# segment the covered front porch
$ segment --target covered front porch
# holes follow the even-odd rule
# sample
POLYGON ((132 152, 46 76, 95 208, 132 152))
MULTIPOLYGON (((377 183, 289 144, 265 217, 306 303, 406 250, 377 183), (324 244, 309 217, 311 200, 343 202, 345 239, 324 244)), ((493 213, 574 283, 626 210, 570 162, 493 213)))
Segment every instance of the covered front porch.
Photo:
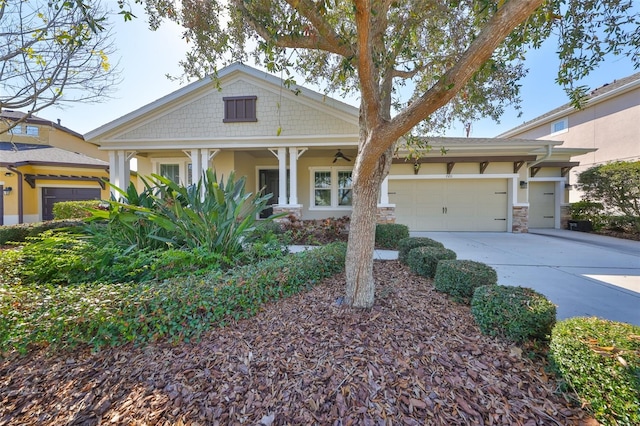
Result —
MULTIPOLYGON (((241 147, 232 149, 216 148, 195 148, 183 150, 173 149, 146 151, 110 150, 110 181, 118 187, 125 187, 129 185, 128 177, 131 160, 135 159, 137 171, 140 176, 161 175, 186 185, 191 184, 209 168, 213 169, 220 178, 226 179, 233 170, 236 178, 245 176, 247 189, 255 193, 261 192, 274 194, 262 216, 267 218, 270 214, 285 213, 300 219, 319 219, 351 215, 352 193, 352 169, 356 154, 356 146, 344 142, 341 144, 309 147, 293 145, 268 147, 241 147)), ((388 199, 388 179, 381 185, 381 194, 378 207, 379 223, 395 222, 394 209, 388 199)))

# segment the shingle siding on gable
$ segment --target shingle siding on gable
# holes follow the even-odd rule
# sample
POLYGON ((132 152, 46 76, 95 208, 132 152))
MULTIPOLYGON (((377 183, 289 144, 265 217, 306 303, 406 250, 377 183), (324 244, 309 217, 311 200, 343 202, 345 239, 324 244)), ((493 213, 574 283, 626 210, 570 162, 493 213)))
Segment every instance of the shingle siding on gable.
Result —
POLYGON ((150 139, 178 139, 219 137, 275 136, 280 125, 282 129, 281 136, 337 134, 358 134, 357 126, 310 107, 287 96, 281 96, 240 79, 224 87, 222 91, 214 91, 182 107, 118 137, 123 140, 150 139), (223 97, 242 96, 250 96, 257 95, 257 122, 223 123, 224 107, 223 97))

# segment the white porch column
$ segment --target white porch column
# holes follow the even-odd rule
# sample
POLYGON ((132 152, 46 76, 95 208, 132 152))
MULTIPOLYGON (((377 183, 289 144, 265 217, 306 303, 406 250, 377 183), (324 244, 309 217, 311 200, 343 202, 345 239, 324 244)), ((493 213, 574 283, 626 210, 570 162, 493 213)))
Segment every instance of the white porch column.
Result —
POLYGON ((201 149, 201 163, 202 171, 203 175, 206 171, 206 170, 210 168, 210 161, 222 150, 218 149, 201 149))
POLYGON ((388 190, 388 177, 389 176, 385 177, 381 184, 380 195, 380 204, 383 205, 388 205, 389 203, 388 190))
MULTIPOLYGON (((129 160, 130 158, 127 152, 123 150, 118 151, 118 164, 119 162, 118 171, 118 177, 120 184, 120 188, 125 190, 128 188, 130 180, 130 165, 129 160)), ((135 156, 135 153, 130 154, 135 156)))
POLYGON ((297 168, 298 152, 298 148, 289 148, 289 164, 290 176, 289 199, 289 205, 298 205, 297 194, 297 168))
MULTIPOLYGON (((119 187, 118 178, 118 172, 117 151, 109 151, 109 182, 113 185, 119 187)), ((110 188, 110 192, 113 197, 118 198, 118 193, 113 189, 115 188, 110 188)))
MULTIPOLYGON (((196 184, 200 179, 204 169, 201 160, 201 154, 200 149, 192 149, 189 156, 191 161, 192 168, 191 170, 192 174, 191 179, 193 184, 196 184)), ((187 172, 188 174, 188 169, 187 172)))
POLYGON ((277 154, 279 165, 279 190, 278 205, 287 205, 287 178, 286 155, 286 147, 281 147, 277 149, 277 154))

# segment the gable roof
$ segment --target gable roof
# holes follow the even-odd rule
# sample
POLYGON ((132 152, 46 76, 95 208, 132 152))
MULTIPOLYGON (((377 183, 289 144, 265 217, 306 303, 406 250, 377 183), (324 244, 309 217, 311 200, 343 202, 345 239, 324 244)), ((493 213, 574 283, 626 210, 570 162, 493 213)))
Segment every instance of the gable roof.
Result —
POLYGON ((1 156, 0 165, 4 166, 9 165, 16 166, 29 164, 48 165, 57 165, 67 167, 108 168, 110 163, 81 154, 50 146, 44 145, 22 143, 0 142, 0 148, 1 156))
POLYGON ((84 140, 83 135, 72 130, 66 127, 61 125, 59 121, 57 123, 49 120, 45 119, 32 115, 29 117, 27 117, 28 114, 20 111, 8 110, 2 110, 0 113, 0 119, 3 119, 11 121, 17 121, 21 120, 27 124, 31 124, 49 126, 59 130, 63 131, 80 139, 84 140))
MULTIPOLYGON (((640 87, 640 72, 606 84, 593 90, 586 98, 584 104, 584 108, 589 107, 606 100, 640 87)), ((509 130, 497 136, 499 138, 510 137, 517 134, 567 115, 577 110, 571 103, 567 103, 546 113, 509 130)))
MULTIPOLYGON (((240 73, 244 74, 278 87, 285 87, 284 80, 265 72, 241 63, 237 62, 218 71, 217 75, 203 78, 154 101, 97 128, 85 134, 85 140, 91 140, 100 138, 116 128, 162 108, 203 88, 212 84, 216 84, 216 80, 222 81, 240 73)), ((359 109, 346 103, 298 85, 294 85, 286 88, 304 97, 328 106, 356 119, 357 120, 359 109)))

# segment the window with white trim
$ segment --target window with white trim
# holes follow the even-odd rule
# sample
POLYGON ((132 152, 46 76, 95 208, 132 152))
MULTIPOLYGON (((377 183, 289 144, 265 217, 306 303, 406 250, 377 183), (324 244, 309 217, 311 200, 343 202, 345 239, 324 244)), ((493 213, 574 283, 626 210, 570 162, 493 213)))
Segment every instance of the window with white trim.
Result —
POLYGON ((21 135, 23 133, 21 125, 18 125, 16 126, 10 130, 9 129, 9 134, 17 135, 21 135))
POLYGON ((162 176, 176 183, 180 183, 180 170, 179 164, 160 164, 159 173, 162 176))
POLYGON ((36 126, 31 126, 27 125, 26 128, 26 134, 30 136, 38 136, 39 134, 39 128, 36 126))
POLYGON ((344 168, 331 167, 329 168, 317 168, 311 169, 311 179, 312 189, 311 204, 310 208, 327 209, 350 209, 352 205, 352 170, 344 168))
POLYGON ((551 134, 553 134, 560 133, 568 131, 568 118, 564 118, 556 121, 551 124, 551 130, 550 128, 551 134))

